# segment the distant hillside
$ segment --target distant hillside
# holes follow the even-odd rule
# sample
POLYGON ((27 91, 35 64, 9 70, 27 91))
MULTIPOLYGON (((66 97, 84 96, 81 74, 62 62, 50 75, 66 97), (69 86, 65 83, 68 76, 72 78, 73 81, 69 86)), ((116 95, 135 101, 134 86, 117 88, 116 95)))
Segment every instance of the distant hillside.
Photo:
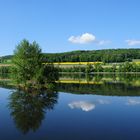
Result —
POLYGON ((12 55, 8 55, 4 56, 0 57, 0 58, 5 59, 10 59, 14 56, 12 55))
POLYGON ((11 58, 12 60, 13 55, 6 55, 8 56, 4 56, 0 57, 0 63, 11 63, 11 58))
MULTIPOLYGON (((85 62, 92 62, 97 61, 108 62, 119 62, 132 61, 134 59, 140 59, 140 49, 106 49, 104 50, 97 50, 87 51, 81 50, 68 52, 58 53, 43 53, 44 57, 43 61, 46 62, 80 62, 78 61, 85 62)), ((4 56, 0 58, 3 60, 8 60, 12 58, 12 55, 7 55, 9 56, 4 56)))
POLYGON ((55 53, 51 54, 47 53, 44 54, 44 61, 51 62, 80 62, 78 61, 85 62, 99 61, 106 62, 117 62, 132 61, 134 59, 140 59, 140 49, 107 49, 105 50, 100 50, 84 51, 85 50, 79 51, 75 51, 60 53, 55 53))

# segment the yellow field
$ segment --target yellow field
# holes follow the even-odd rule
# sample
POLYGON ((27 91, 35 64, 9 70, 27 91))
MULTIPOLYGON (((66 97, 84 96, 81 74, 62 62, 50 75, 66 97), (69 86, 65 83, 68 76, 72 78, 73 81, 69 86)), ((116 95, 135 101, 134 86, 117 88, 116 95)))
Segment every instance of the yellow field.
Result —
POLYGON ((140 65, 140 61, 138 62, 131 62, 139 65, 140 65))
MULTIPOLYGON (((103 62, 55 62, 52 64, 57 65, 85 65, 92 64, 90 65, 99 64, 103 64, 103 62)), ((47 63, 42 63, 45 64, 49 64, 47 63)))
POLYGON ((61 83, 74 84, 96 84, 94 85, 99 84, 103 84, 103 82, 98 82, 92 81, 88 81, 84 80, 86 81, 73 80, 58 80, 60 81, 56 81, 56 83, 61 83))

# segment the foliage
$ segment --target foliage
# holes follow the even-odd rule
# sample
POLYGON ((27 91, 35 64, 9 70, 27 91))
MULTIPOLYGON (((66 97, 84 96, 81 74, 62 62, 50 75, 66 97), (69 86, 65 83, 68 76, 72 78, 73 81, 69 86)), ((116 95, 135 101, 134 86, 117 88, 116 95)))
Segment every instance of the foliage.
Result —
MULTIPOLYGON (((82 51, 76 51, 60 53, 44 53, 43 56, 43 62, 92 62, 101 61, 106 63, 121 62, 129 61, 129 62, 134 60, 132 59, 140 59, 140 49, 107 49, 103 50, 98 50, 86 51, 80 50, 82 51)), ((0 58, 0 62, 4 63, 6 62, 14 56, 4 56, 0 58)))
POLYGON ((12 72, 13 78, 16 82, 17 84, 21 84, 28 87, 36 86, 42 84, 46 84, 46 82, 50 82, 55 81, 55 79, 54 77, 58 74, 54 71, 57 70, 52 66, 54 65, 43 65, 42 62, 42 55, 41 50, 39 46, 36 42, 30 43, 26 40, 24 40, 19 43, 21 44, 18 44, 14 52, 14 55, 12 61, 13 65, 12 72))
POLYGON ((118 72, 140 72, 140 65, 138 65, 134 63, 124 62, 126 63, 124 63, 119 66, 118 72))
POLYGON ((89 64, 86 66, 86 72, 87 74, 93 72, 93 65, 89 64))
POLYGON ((85 73, 86 70, 85 67, 78 67, 75 66, 66 68, 63 67, 59 68, 59 72, 81 72, 85 73))
POLYGON ((94 67, 94 72, 103 72, 103 68, 101 64, 95 64, 94 67))
POLYGON ((3 74, 10 73, 10 67, 8 66, 1 66, 0 69, 0 73, 3 74))
POLYGON ((58 80, 59 76, 58 69, 56 67, 55 68, 53 64, 48 64, 46 65, 42 65, 42 66, 36 74, 35 77, 36 81, 37 79, 38 84, 44 84, 54 82, 57 80, 58 80))
POLYGON ((104 72, 114 72, 112 73, 119 72, 124 72, 122 73, 129 72, 140 72, 140 64, 130 62, 126 62, 124 63, 118 64, 104 65, 99 63, 93 64, 95 65, 90 65, 90 64, 84 67, 83 66, 81 67, 80 65, 76 67, 77 66, 73 67, 67 67, 69 68, 65 67, 65 68, 62 67, 58 70, 61 72, 80 72, 85 73, 104 72))
POLYGON ((28 81, 34 80, 33 79, 38 71, 40 69, 42 60, 41 49, 40 49, 38 44, 35 42, 34 41, 31 45, 27 40, 23 40, 20 44, 18 44, 14 52, 14 55, 12 61, 14 66, 13 67, 12 73, 14 74, 14 79, 15 79, 17 83, 22 83, 26 85, 27 84, 27 80, 28 81))
POLYGON ((57 53, 47 54, 47 53, 43 55, 44 57, 43 61, 46 62, 92 62, 101 61, 106 63, 119 62, 132 61, 134 59, 140 59, 140 49, 107 49, 103 50, 99 50, 85 51, 76 51, 61 53, 57 53))
POLYGON ((11 63, 11 60, 13 56, 12 55, 8 55, 6 56, 0 57, 0 65, 2 63, 3 64, 7 64, 11 63))

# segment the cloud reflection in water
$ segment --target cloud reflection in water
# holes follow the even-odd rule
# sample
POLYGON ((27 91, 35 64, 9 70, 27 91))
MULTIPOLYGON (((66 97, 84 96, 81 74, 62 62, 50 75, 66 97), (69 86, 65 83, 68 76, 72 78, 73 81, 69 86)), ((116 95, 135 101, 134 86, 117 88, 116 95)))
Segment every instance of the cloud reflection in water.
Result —
POLYGON ((83 109, 81 110, 87 112, 95 109, 96 105, 102 105, 109 104, 111 103, 107 100, 99 99, 95 101, 94 102, 94 103, 87 101, 74 101, 68 104, 68 106, 72 109, 83 109))
POLYGON ((140 105, 140 100, 132 99, 128 99, 127 103, 125 104, 130 105, 140 105))
POLYGON ((68 104, 68 106, 72 109, 76 109, 74 108, 81 109, 86 112, 90 111, 94 109, 95 109, 95 104, 91 103, 87 101, 76 101, 68 104))

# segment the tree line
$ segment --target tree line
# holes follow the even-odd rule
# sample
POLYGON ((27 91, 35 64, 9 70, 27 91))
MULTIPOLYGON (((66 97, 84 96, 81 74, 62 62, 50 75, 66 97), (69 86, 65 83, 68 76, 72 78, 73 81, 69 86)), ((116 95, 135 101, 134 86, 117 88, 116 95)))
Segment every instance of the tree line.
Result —
MULTIPOLYGON (((125 62, 127 61, 131 62, 134 59, 140 59, 140 49, 105 49, 103 50, 97 50, 87 51, 81 50, 68 52, 60 53, 41 53, 43 54, 43 58, 42 61, 45 62, 94 62, 99 61, 107 63, 121 62, 125 62)), ((4 62, 12 58, 14 56, 10 55, 9 56, 5 56, 0 58, 0 63, 4 62)))
POLYGON ((106 49, 104 50, 100 50, 84 51, 76 51, 61 53, 44 53, 44 62, 94 62, 99 61, 107 63, 119 62, 123 62, 127 61, 131 62, 134 59, 140 59, 140 49, 106 49))

